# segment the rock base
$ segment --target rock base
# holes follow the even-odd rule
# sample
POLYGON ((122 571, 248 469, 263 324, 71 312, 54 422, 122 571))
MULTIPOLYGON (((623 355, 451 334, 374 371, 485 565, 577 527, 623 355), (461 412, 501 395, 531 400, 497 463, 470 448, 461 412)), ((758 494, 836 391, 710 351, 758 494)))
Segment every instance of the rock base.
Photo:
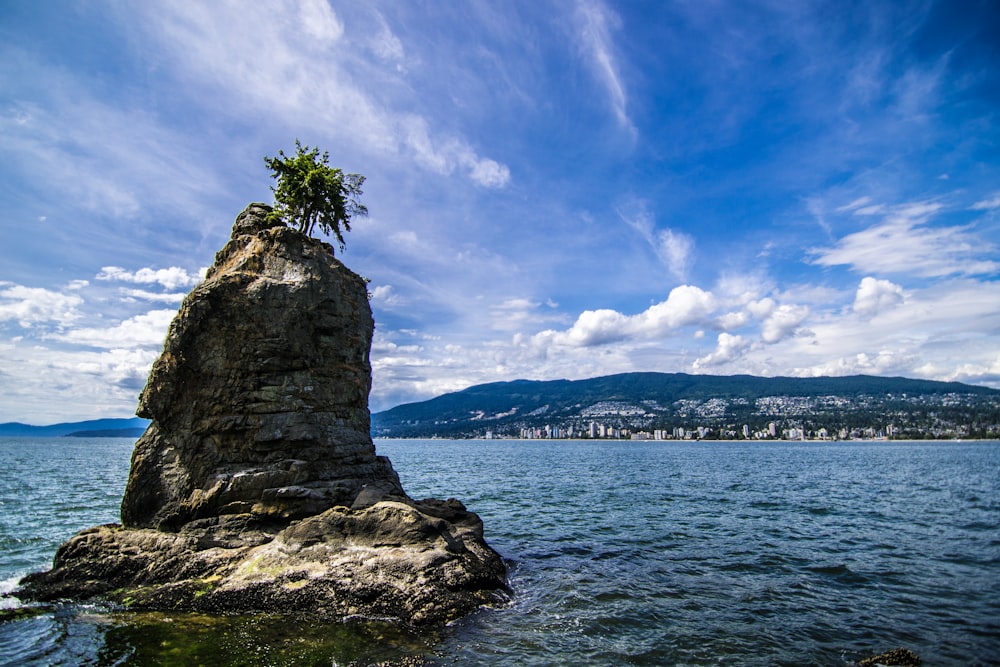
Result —
POLYGON ((249 515, 233 515, 192 522, 176 533, 108 525, 85 530, 65 543, 56 554, 53 570, 25 577, 15 595, 33 601, 100 598, 134 609, 216 612, 266 612, 305 613, 317 619, 334 620, 357 617, 396 621, 416 626, 440 626, 484 606, 499 606, 509 601, 505 564, 483 539, 481 519, 456 500, 389 501, 357 509, 338 507, 284 526, 270 527, 249 515))

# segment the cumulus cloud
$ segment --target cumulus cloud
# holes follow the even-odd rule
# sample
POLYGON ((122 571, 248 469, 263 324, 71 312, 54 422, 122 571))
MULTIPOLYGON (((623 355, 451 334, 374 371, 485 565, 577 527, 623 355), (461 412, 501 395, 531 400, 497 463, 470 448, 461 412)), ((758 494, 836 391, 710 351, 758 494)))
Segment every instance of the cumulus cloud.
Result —
POLYGON ((28 328, 36 324, 47 322, 62 324, 72 323, 81 317, 78 307, 83 303, 83 299, 75 294, 66 294, 43 288, 37 288, 8 284, 0 289, 0 321, 9 320, 17 321, 21 327, 28 328))
POLYGON ((681 327, 705 322, 715 307, 715 300, 711 293, 690 285, 683 285, 673 289, 665 300, 636 315, 626 315, 611 309, 588 310, 581 313, 572 327, 564 331, 547 330, 535 335, 533 339, 536 344, 552 344, 576 347, 592 347, 629 339, 650 339, 669 335, 671 331, 681 327))
POLYGON ((692 365, 694 369, 716 366, 737 360, 751 347, 751 343, 741 336, 723 332, 718 335, 716 350, 709 354, 696 360, 692 365))
POLYGON ((904 297, 902 287, 887 280, 882 280, 871 277, 864 277, 860 283, 857 290, 853 307, 854 312, 864 317, 872 317, 887 309, 902 303, 904 297))
POLYGON ((791 374, 800 377, 815 377, 838 376, 862 374, 875 375, 914 375, 914 356, 897 351, 883 349, 873 353, 862 352, 829 360, 810 367, 797 367, 792 369, 791 374))
POLYGON ((748 312, 758 319, 763 319, 768 317, 774 311, 777 306, 776 302, 771 297, 765 297, 765 298, 749 302, 746 307, 748 312))
POLYGON ((98 280, 148 284, 158 284, 167 289, 175 289, 196 285, 202 278, 207 269, 203 269, 197 274, 192 274, 179 267, 170 267, 166 269, 160 269, 142 268, 133 272, 120 267, 112 266, 106 266, 94 277, 98 280))
POLYGON ((942 209, 939 203, 919 202, 896 207, 879 224, 843 237, 831 248, 812 248, 813 263, 825 266, 847 265, 858 271, 869 273, 909 274, 927 277, 986 274, 996 272, 1000 267, 1000 263, 982 257, 992 250, 991 246, 972 234, 968 226, 932 226, 928 224, 933 216, 942 209))
POLYGON ((717 325, 724 330, 731 330, 740 328, 747 324, 749 320, 749 316, 747 312, 730 312, 720 316, 717 320, 717 325))
POLYGON ((771 344, 776 343, 795 333, 799 326, 809 313, 809 308, 805 306, 787 304, 783 304, 772 310, 762 324, 761 329, 761 339, 765 342, 771 344))

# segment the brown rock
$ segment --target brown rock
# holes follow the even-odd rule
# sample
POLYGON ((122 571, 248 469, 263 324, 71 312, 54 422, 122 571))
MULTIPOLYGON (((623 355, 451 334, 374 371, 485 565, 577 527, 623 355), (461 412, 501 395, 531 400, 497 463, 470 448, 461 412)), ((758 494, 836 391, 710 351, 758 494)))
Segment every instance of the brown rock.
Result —
POLYGON ((289 609, 333 617, 364 615, 396 618, 411 623, 444 623, 481 605, 502 601, 507 589, 503 561, 484 541, 481 520, 456 501, 414 501, 405 494, 388 459, 376 455, 369 433, 370 347, 374 327, 364 280, 333 257, 332 247, 266 218, 271 207, 253 203, 237 217, 230 242, 218 253, 206 279, 184 299, 140 398, 138 414, 153 421, 136 445, 122 507, 122 526, 103 526, 80 533, 60 548, 52 571, 27 577, 18 595, 37 600, 104 596, 134 607, 232 611, 289 609))

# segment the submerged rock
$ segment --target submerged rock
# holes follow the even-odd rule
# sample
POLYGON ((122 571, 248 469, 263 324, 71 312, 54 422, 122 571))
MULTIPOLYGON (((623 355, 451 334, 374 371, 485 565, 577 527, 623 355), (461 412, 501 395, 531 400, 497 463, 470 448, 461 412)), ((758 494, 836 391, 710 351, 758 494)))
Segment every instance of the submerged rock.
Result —
POLYGON ((857 663, 858 667, 918 667, 923 663, 918 655, 908 649, 901 647, 878 655, 869 657, 862 660, 857 663))
POLYGON ((122 523, 85 530, 58 549, 52 570, 25 578, 16 594, 23 599, 46 600, 103 597, 135 608, 216 611, 288 610, 335 618, 366 616, 397 619, 412 624, 440 624, 507 597, 506 572, 501 557, 484 542, 482 521, 456 500, 413 500, 406 495, 388 458, 377 456, 369 433, 370 345, 374 326, 364 280, 335 259, 330 246, 265 218, 270 207, 253 203, 238 216, 229 242, 218 254, 204 281, 184 299, 140 398, 138 413, 152 422, 136 444, 122 506, 122 523))

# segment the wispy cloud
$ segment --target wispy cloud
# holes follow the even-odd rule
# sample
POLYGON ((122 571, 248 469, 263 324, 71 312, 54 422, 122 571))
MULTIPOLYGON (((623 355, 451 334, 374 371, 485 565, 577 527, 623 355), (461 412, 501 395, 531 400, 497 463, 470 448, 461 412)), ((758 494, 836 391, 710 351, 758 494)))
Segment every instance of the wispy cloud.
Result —
POLYGON ((610 107, 619 125, 635 136, 636 130, 628 114, 626 89, 616 61, 614 43, 612 32, 621 28, 621 18, 600 0, 581 0, 576 4, 575 17, 581 53, 588 63, 597 79, 605 90, 610 107))
MULTIPOLYGON (((93 237, 113 236, 124 227, 113 224, 116 219, 132 220, 151 207, 169 205, 174 214, 205 214, 208 195, 219 188, 219 179, 198 156, 198 148, 184 134, 164 125, 146 109, 95 97, 83 82, 52 65, 36 60, 34 56, 12 48, 0 49, 0 77, 15 78, 8 70, 16 63, 24 75, 17 77, 18 85, 7 89, 15 104, 0 112, 0 137, 5 145, 8 162, 37 184, 44 183, 44 192, 72 204, 73 211, 101 212, 105 223, 91 232, 93 237), (159 185, 170 182, 169 194, 159 185), (48 81, 48 85, 40 89, 37 81, 48 81)), ((40 218, 51 223, 47 215, 40 218)))
POLYGON ((432 126, 431 119, 391 93, 405 86, 398 68, 385 60, 399 60, 405 47, 382 19, 374 61, 361 61, 367 35, 355 36, 328 3, 319 0, 303 3, 284 0, 277 6, 241 6, 237 12, 226 3, 189 4, 149 7, 147 15, 147 36, 172 53, 174 63, 183 68, 179 76, 199 81, 206 91, 221 88, 229 99, 252 103, 258 113, 294 126, 321 127, 324 133, 353 146, 356 152, 405 155, 424 168, 445 176, 460 171, 476 184, 489 188, 503 188, 510 180, 510 168, 496 160, 480 155, 466 138, 432 126), (373 80, 357 82, 353 71, 360 70, 373 80), (247 48, 246 35, 255 35, 253 48, 247 48), (274 20, 274 16, 295 16, 295 20, 274 20))
POLYGON ((811 249, 813 263, 824 266, 846 265, 861 273, 877 273, 931 277, 990 274, 1000 270, 1000 263, 987 258, 992 249, 991 245, 976 236, 968 226, 931 226, 930 221, 942 208, 941 203, 919 202, 895 207, 879 224, 843 237, 832 247, 811 249))
POLYGON ((970 208, 972 210, 982 211, 987 210, 994 210, 1000 208, 1000 194, 991 198, 979 201, 973 204, 970 208))
POLYGON ((693 237, 680 231, 668 228, 656 228, 654 218, 648 210, 648 204, 640 200, 630 206, 635 210, 629 213, 619 212, 623 220, 636 231, 653 251, 662 264, 677 281, 685 280, 693 257, 694 245, 693 237))

